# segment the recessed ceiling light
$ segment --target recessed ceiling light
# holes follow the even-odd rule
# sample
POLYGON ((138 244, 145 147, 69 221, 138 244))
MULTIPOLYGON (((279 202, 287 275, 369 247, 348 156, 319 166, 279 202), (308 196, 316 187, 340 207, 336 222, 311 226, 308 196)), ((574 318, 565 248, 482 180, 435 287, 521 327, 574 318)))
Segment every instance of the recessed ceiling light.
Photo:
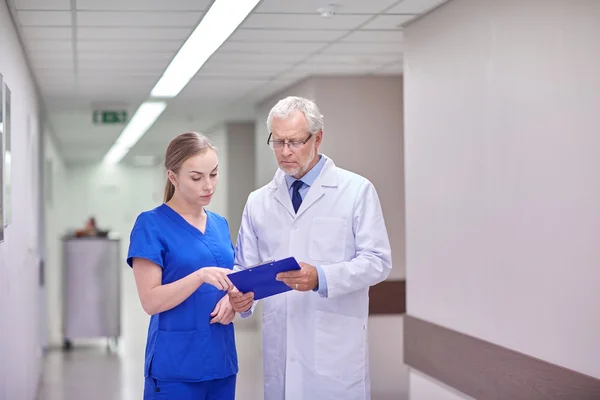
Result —
POLYGON ((324 6, 317 9, 317 10, 321 16, 327 18, 327 17, 331 17, 335 15, 336 8, 337 8, 335 4, 328 4, 324 6))

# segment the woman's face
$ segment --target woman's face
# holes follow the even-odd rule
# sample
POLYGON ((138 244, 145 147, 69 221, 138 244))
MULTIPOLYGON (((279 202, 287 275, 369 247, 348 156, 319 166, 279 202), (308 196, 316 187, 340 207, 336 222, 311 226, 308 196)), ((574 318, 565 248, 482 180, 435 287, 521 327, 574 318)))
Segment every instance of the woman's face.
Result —
POLYGON ((175 185, 177 195, 188 203, 200 206, 205 206, 209 204, 215 192, 218 180, 218 158, 216 152, 212 149, 208 149, 205 153, 199 154, 191 157, 184 162, 179 172, 175 174, 171 171, 168 172, 170 181, 175 185))

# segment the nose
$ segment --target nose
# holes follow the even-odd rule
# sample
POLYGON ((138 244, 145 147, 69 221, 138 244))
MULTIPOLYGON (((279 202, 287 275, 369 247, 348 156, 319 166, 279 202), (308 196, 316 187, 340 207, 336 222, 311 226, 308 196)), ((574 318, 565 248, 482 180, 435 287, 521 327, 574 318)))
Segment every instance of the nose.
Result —
POLYGON ((284 143, 283 147, 281 151, 283 156, 288 156, 293 153, 292 152, 288 143, 284 143))
POLYGON ((206 180, 206 182, 204 186, 204 191, 208 193, 211 193, 213 189, 213 182, 212 184, 211 180, 206 180))

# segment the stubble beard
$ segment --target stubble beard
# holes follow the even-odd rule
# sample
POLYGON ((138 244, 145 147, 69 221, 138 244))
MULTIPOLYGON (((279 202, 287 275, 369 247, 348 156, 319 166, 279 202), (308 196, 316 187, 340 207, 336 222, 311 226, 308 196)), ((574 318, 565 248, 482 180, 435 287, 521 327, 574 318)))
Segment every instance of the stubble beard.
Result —
POLYGON ((283 168, 279 167, 288 175, 293 176, 297 176, 304 175, 307 171, 315 156, 316 149, 314 143, 309 154, 309 156, 304 164, 298 167, 292 169, 288 168, 283 168))

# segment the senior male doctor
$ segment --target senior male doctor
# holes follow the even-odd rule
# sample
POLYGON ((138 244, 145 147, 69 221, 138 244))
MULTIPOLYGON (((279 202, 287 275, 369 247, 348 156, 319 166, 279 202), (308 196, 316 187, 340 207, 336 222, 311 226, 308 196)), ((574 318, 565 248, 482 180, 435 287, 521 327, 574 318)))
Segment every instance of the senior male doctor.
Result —
MULTIPOLYGON (((264 299, 262 320, 264 391, 265 400, 361 400, 370 399, 369 355, 367 334, 369 287, 386 279, 391 269, 391 251, 379 199, 374 186, 365 178, 335 166, 333 160, 318 152, 323 139, 323 118, 315 102, 299 97, 288 97, 279 101, 268 114, 267 124, 270 134, 267 141, 274 151, 279 168, 271 182, 250 194, 244 210, 236 248, 236 267, 243 268, 265 261, 293 256, 300 262, 302 270, 280 274, 278 278, 295 290, 264 299)), ((230 304, 245 317, 249 317, 254 309, 253 293, 230 292, 230 304)))

